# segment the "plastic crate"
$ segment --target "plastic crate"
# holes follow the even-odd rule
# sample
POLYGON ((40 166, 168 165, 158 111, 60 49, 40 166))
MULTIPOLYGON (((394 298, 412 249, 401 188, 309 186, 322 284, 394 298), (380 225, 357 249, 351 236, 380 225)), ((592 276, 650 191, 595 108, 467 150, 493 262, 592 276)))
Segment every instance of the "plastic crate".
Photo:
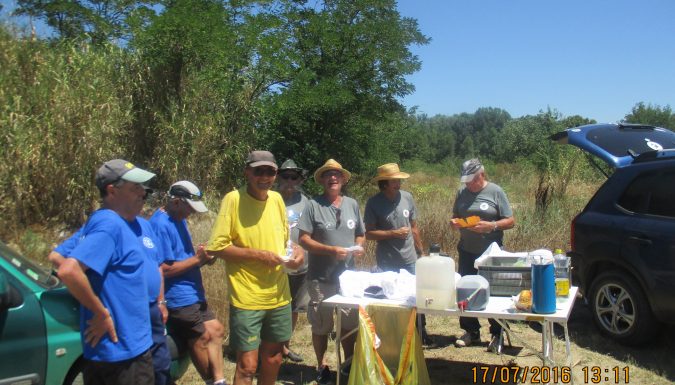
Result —
POLYGON ((517 294, 522 290, 531 289, 531 268, 525 257, 489 256, 482 264, 478 266, 478 274, 486 278, 490 285, 490 294, 494 296, 512 296, 517 294))

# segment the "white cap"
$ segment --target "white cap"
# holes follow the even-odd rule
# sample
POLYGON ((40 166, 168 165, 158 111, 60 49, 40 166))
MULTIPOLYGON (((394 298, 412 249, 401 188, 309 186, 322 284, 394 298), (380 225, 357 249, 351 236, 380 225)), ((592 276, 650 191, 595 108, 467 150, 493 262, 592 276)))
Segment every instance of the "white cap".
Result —
POLYGON ((201 213, 207 212, 208 210, 204 203, 201 201, 202 197, 202 193, 196 185, 189 181, 179 181, 170 186, 168 193, 171 197, 178 197, 184 199, 196 212, 201 213))

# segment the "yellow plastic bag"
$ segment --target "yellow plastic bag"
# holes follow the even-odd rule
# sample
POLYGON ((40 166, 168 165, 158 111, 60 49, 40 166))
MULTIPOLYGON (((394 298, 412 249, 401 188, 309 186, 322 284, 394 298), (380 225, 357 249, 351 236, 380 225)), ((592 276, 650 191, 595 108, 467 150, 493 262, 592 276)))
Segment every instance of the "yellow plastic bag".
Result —
POLYGON ((420 339, 415 326, 416 310, 398 307, 382 305, 370 305, 365 309, 359 306, 359 332, 356 343, 349 379, 348 385, 372 385, 376 384, 397 385, 431 385, 423 353, 420 339))

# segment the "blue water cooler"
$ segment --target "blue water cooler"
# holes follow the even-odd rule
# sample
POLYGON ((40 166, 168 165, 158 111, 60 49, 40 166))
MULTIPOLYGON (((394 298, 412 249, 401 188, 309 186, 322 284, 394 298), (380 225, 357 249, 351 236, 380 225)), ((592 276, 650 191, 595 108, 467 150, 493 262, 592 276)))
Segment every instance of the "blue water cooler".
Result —
POLYGON ((541 264, 531 264, 532 302, 532 312, 542 314, 548 314, 555 313, 556 309, 556 295, 555 286, 554 263, 543 263, 541 264))

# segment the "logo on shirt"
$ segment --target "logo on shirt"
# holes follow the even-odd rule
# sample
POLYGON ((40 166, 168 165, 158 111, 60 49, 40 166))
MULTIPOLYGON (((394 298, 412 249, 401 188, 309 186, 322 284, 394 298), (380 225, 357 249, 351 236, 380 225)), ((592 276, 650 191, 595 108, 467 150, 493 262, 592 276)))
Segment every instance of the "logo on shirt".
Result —
POLYGON ((349 219, 347 222, 347 226, 350 230, 355 228, 355 221, 353 219, 349 219))
POLYGON ((151 238, 144 236, 142 240, 143 244, 146 248, 153 249, 155 246, 151 238))
POLYGON ((408 218, 410 214, 409 210, 405 209, 403 211, 403 216, 406 218, 408 218))
POLYGON ((489 207, 490 206, 486 203, 484 202, 480 204, 479 208, 484 211, 488 209, 489 207))

